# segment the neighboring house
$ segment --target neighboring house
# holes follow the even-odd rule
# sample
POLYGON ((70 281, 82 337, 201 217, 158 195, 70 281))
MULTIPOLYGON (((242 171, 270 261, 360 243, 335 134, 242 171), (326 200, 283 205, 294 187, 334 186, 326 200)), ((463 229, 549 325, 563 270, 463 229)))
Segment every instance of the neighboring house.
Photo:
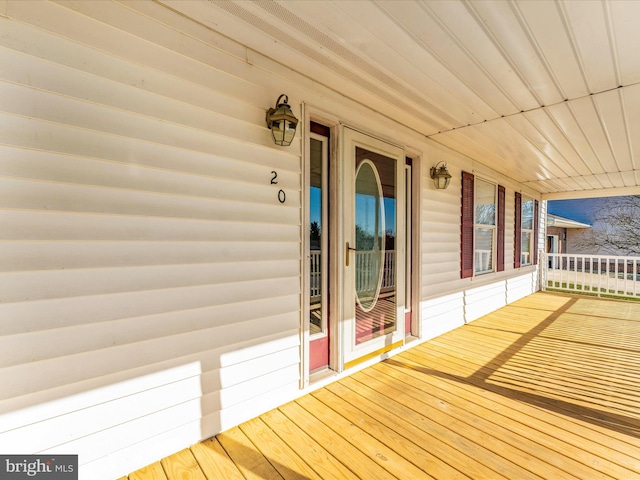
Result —
POLYGON ((588 252, 579 252, 575 246, 575 238, 585 229, 591 228, 591 225, 573 220, 549 213, 547 213, 546 242, 546 253, 590 253, 588 252))
POLYGON ((459 327, 539 289, 538 253, 545 240, 546 199, 624 186, 640 192, 640 167, 629 160, 614 161, 610 153, 639 151, 622 132, 637 130, 637 111, 624 123, 617 113, 637 110, 640 72, 637 29, 632 23, 615 38, 605 28, 632 17, 633 1, 594 6, 568 2, 561 8, 545 2, 257 2, 159 1, 0 1, 0 454, 79 454, 81 479, 100 480, 121 476, 393 354, 459 327), (293 133, 278 120, 269 130, 264 117, 277 102, 288 105, 299 122, 290 146, 275 145, 272 135, 293 133))
MULTIPOLYGON (((640 205, 635 196, 608 196, 603 197, 554 201, 548 202, 547 236, 557 236, 559 252, 563 253, 595 255, 629 255, 629 251, 634 251, 638 238, 636 232, 640 223, 637 219, 640 205), (558 230, 554 227, 562 227, 565 231, 558 230), (620 230, 624 235, 615 235, 620 230)), ((554 246, 555 238, 547 238, 547 252, 554 246)))

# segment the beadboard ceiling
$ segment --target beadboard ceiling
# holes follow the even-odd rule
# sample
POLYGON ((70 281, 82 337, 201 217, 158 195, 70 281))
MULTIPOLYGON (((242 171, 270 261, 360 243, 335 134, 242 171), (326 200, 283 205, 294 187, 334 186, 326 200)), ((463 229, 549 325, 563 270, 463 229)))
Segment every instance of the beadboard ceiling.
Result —
POLYGON ((365 104, 437 142, 493 168, 540 193, 547 199, 640 193, 640 1, 454 0, 419 1, 407 0, 294 0, 272 1, 165 0, 165 5, 315 80, 357 102, 365 104))

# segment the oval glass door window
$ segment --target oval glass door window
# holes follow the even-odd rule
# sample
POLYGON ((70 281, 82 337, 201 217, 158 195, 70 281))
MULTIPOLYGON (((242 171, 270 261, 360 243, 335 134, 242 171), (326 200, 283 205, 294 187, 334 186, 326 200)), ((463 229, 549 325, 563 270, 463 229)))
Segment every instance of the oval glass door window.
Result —
POLYGON ((371 161, 365 158, 357 168, 355 183, 355 222, 356 250, 355 254, 356 262, 355 280, 356 298, 360 308, 366 312, 370 311, 375 307, 380 291, 383 273, 383 267, 385 231, 385 217, 382 187, 376 165, 371 161))

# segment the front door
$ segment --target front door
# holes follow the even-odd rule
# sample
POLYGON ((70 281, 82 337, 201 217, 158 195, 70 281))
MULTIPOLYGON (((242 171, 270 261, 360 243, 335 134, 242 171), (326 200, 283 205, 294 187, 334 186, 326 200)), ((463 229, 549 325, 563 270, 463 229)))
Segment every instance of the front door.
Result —
POLYGON ((344 368, 348 368, 358 363, 402 345, 405 333, 405 304, 405 157, 402 149, 348 128, 343 127, 342 174, 342 241, 342 308, 341 323, 343 359, 344 368))

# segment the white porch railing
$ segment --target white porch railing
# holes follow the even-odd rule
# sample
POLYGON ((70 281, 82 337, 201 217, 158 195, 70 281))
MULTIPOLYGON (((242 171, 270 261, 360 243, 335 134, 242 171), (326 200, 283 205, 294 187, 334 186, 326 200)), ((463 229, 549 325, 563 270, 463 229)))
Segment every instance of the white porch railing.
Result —
MULTIPOLYGON (((373 270, 376 265, 375 256, 380 254, 377 252, 355 252, 355 264, 357 267, 356 287, 358 291, 373 290, 377 289, 378 272, 373 270)), ((321 295, 321 252, 313 249, 310 253, 310 294, 312 298, 321 295)), ((388 289, 392 289, 395 285, 395 267, 396 257, 394 249, 384 252, 383 265, 383 274, 381 290, 388 289)))
POLYGON ((322 267, 321 258, 321 250, 312 250, 310 253, 310 293, 311 297, 317 297, 321 295, 321 288, 322 284, 321 279, 321 265, 322 267))
POLYGON ((601 295, 609 295, 634 298, 640 298, 640 257, 634 257, 599 255, 569 254, 545 253, 541 263, 542 285, 542 290, 564 290, 601 295))

